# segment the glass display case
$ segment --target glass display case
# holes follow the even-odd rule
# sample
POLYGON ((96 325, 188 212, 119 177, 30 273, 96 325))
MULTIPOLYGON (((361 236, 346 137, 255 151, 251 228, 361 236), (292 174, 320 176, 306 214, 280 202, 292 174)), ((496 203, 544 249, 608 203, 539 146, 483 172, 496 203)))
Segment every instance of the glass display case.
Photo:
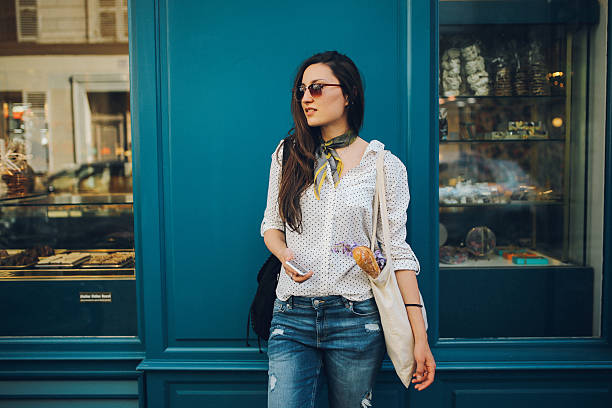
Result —
POLYGON ((132 194, 61 194, 49 193, 0 198, 0 285, 0 293, 4 307, 12 313, 4 313, 0 327, 0 336, 136 336, 135 274, 132 194))
POLYGON ((573 41, 585 41, 563 26, 510 26, 487 25, 475 26, 445 27, 440 36, 441 61, 440 130, 440 232, 441 242, 440 262, 444 265, 483 266, 563 265, 573 262, 582 264, 581 243, 570 238, 570 196, 579 197, 584 194, 584 156, 569 153, 584 142, 584 134, 576 131, 584 120, 584 110, 579 112, 579 95, 573 97, 572 88, 584 88, 585 84, 565 73, 573 71, 575 63, 579 64, 568 50, 573 41), (572 119, 579 122, 573 126, 572 119))
MULTIPOLYGON (((441 336, 446 337, 534 337, 589 336, 595 333, 592 252, 589 225, 590 209, 600 204, 587 198, 595 191, 603 189, 603 177, 592 181, 588 178, 594 157, 589 157, 590 144, 602 142, 589 137, 589 87, 598 86, 595 76, 589 80, 591 25, 575 23, 492 24, 495 7, 482 11, 479 2, 450 2, 466 15, 479 15, 482 20, 466 17, 470 24, 441 24, 439 50, 439 255, 441 277, 441 336), (575 307, 572 311, 563 304, 571 299, 575 307), (484 311, 498 319, 485 318, 484 311)), ((441 2, 441 21, 449 9, 441 2)), ((499 15, 503 15, 504 2, 499 1, 499 15)), ((525 10, 525 19, 535 17, 525 10)))

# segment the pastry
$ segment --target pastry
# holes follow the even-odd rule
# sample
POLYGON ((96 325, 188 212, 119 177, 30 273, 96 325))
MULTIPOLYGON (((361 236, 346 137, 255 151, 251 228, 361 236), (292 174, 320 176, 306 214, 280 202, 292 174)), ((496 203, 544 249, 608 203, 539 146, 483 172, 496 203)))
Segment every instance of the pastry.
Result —
POLYGON ((374 279, 378 277, 381 271, 375 256, 372 251, 368 247, 362 246, 358 246, 353 249, 352 254, 358 266, 374 279))
POLYGON ((99 254, 93 253, 91 254, 91 258, 85 262, 85 265, 119 265, 133 259, 134 257, 133 253, 129 252, 116 252, 114 253, 103 253, 99 254))

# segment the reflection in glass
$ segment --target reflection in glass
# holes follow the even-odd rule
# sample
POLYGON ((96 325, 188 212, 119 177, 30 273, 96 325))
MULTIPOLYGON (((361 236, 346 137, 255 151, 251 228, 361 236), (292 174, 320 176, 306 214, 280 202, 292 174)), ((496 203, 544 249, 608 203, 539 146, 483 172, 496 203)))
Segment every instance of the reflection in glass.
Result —
POLYGON ((15 1, 6 2, 2 18, 7 24, 0 34, 3 50, 0 56, 0 254, 0 296, 6 309, 12 311, 0 321, 0 336, 136 336, 136 326, 134 243, 129 82, 127 0, 105 2, 75 0, 51 2, 15 1))
MULTIPOLYGON (((599 265, 589 245, 588 212, 601 204, 587 201, 589 192, 603 189, 603 178, 587 184, 586 179, 590 166, 587 133, 587 73, 591 56, 586 53, 590 26, 555 24, 486 24, 474 20, 474 24, 440 25, 439 64, 439 185, 440 337, 450 338, 548 337, 593 336, 599 332, 599 320, 594 313, 601 301, 594 294, 594 281, 599 265)), ((465 2, 466 16, 479 6, 474 2, 465 2)), ((594 56, 606 50, 593 49, 594 56)))

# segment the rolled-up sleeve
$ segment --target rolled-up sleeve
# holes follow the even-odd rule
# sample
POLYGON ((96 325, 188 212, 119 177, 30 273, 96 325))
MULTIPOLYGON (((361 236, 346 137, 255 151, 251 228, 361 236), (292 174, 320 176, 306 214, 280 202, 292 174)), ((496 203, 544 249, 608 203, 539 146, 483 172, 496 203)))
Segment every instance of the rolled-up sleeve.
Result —
POLYGON ((283 150, 281 141, 275 150, 271 157, 271 163, 269 177, 269 181, 266 207, 260 229, 260 233, 263 238, 265 231, 272 229, 284 230, 284 224, 279 213, 278 196, 281 173, 281 163, 278 161, 282 159, 283 150))
MULTIPOLYGON (((383 245, 383 252, 388 255, 390 253, 393 260, 395 270, 414 270, 418 276, 420 269, 420 265, 417 258, 409 244, 406 241, 406 233, 407 209, 409 204, 410 198, 406 167, 397 156, 387 152, 384 159, 386 199, 389 224, 391 247, 389 252, 383 245)), ((379 214, 377 229, 377 239, 382 243, 383 239, 382 222, 379 214)))

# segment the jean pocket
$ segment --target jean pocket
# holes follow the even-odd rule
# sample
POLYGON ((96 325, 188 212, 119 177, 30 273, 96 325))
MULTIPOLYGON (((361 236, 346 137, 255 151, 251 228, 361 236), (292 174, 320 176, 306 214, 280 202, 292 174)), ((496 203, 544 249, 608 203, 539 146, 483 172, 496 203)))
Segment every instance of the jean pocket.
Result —
POLYGON ((277 298, 276 298, 274 302, 273 310, 273 314, 282 313, 286 310, 286 305, 287 303, 277 298))
POLYGON ((349 302, 347 309, 352 313, 357 316, 372 316, 378 314, 378 309, 374 298, 370 298, 362 301, 353 301, 349 302))

